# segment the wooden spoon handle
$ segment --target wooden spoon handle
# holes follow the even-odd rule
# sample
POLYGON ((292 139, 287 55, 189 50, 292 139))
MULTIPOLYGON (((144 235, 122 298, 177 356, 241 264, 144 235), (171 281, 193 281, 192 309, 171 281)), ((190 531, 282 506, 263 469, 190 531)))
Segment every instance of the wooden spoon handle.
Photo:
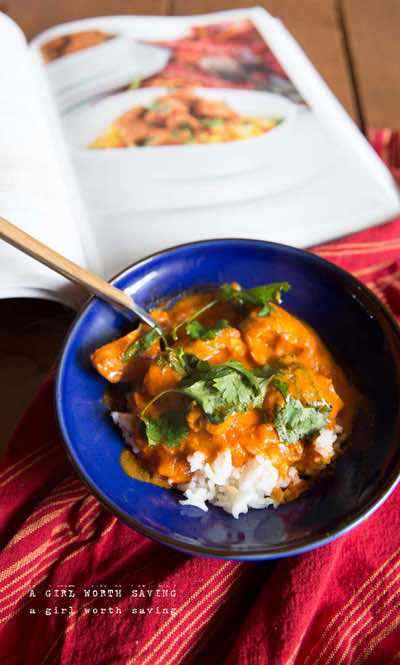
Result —
POLYGON ((152 327, 156 327, 156 323, 146 311, 135 303, 129 295, 110 284, 104 279, 81 267, 23 231, 0 216, 0 238, 72 281, 86 288, 89 292, 98 296, 115 306, 127 310, 143 319, 152 327))

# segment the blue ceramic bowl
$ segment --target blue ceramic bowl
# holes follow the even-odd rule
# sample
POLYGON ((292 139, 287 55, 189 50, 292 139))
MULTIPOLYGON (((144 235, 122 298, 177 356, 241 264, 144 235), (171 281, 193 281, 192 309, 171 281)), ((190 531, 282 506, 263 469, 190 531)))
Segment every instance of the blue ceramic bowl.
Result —
POLYGON ((381 504, 396 485, 400 471, 399 429, 400 423, 400 337, 396 324, 373 294, 347 273, 314 255, 291 247, 259 241, 226 239, 200 242, 176 247, 146 258, 124 271, 114 282, 120 288, 127 289, 141 305, 148 306, 161 298, 174 296, 194 287, 236 281, 246 287, 286 280, 292 284, 292 290, 285 297, 285 308, 307 321, 316 329, 367 399, 368 409, 361 411, 346 452, 338 461, 333 472, 304 496, 275 510, 251 510, 236 520, 221 509, 212 506, 206 513, 192 506, 180 506, 178 493, 131 479, 122 470, 119 459, 123 445, 118 431, 112 424, 102 401, 106 383, 91 367, 89 357, 95 348, 128 331, 126 320, 109 306, 94 297, 84 309, 71 329, 61 358, 56 391, 58 417, 68 452, 78 472, 105 505, 134 529, 151 538, 188 553, 232 559, 263 560, 301 553, 329 542, 353 528, 381 504))

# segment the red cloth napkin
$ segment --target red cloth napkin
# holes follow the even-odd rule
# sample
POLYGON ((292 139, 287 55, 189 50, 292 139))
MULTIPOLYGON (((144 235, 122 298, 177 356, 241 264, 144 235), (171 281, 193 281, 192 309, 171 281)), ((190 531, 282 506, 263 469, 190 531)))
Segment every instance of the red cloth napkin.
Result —
MULTIPOLYGON (((61 444, 53 410, 53 376, 44 384, 14 434, 0 468, 0 538, 0 662, 9 665, 173 665, 184 662, 254 665, 327 665, 369 663, 394 663, 400 661, 400 488, 393 493, 382 508, 350 534, 311 553, 273 563, 250 564, 188 557, 147 540, 110 515, 74 474, 61 444)), ((316 249, 319 254, 349 270, 372 288, 400 317, 400 219, 316 249)), ((373 138, 380 155, 391 158, 393 169, 399 169, 399 138, 389 132, 377 132, 373 138)))

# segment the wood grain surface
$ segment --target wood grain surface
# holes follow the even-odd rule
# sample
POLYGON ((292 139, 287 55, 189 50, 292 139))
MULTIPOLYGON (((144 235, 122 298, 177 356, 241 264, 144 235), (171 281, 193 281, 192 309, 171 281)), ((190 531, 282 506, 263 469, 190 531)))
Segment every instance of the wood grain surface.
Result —
POLYGON ((71 0, 67 3, 63 0, 3 0, 0 4, 1 10, 6 12, 10 17, 18 23, 29 40, 45 29, 61 23, 85 18, 112 15, 145 14, 153 14, 164 15, 168 13, 170 5, 169 0, 71 0))
MULTIPOLYGON (((0 8, 19 24, 29 39, 50 26, 75 19, 112 14, 195 14, 261 4, 270 12, 283 20, 349 113, 362 126, 399 127, 400 103, 400 0, 266 0, 262 2, 251 0, 77 0, 67 3, 62 0, 0 0, 0 8)), ((3 406, 0 412, 0 445, 7 440, 11 431, 38 385, 55 361, 67 329, 73 319, 73 313, 59 305, 42 301, 6 300, 0 302, 0 392, 3 406)))
POLYGON ((355 84, 358 92, 360 107, 365 125, 371 127, 400 129, 400 0, 342 0, 342 7, 344 26, 346 31, 354 75, 355 84))

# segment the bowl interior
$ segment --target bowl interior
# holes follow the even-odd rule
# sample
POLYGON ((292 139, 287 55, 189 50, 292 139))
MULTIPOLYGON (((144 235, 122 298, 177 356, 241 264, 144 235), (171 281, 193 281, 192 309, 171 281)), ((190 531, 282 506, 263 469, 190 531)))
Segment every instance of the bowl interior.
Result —
POLYGON ((197 243, 172 249, 149 258, 130 268, 115 281, 118 286, 128 290, 140 304, 146 305, 195 287, 235 280, 248 287, 268 282, 286 280, 292 284, 292 290, 285 297, 285 305, 289 311, 305 320, 315 328, 364 395, 368 406, 360 411, 348 449, 338 461, 333 472, 300 499, 274 510, 253 510, 236 520, 221 509, 212 507, 206 513, 194 507, 179 505, 179 493, 132 480, 123 471, 118 460, 123 447, 119 433, 112 424, 101 399, 107 383, 90 368, 90 354, 96 347, 128 331, 125 319, 103 303, 94 298, 77 320, 68 338, 60 367, 57 388, 58 415, 69 451, 77 467, 100 497, 116 512, 136 528, 150 536, 187 551, 237 558, 269 558, 306 550, 328 540, 349 528, 381 501, 395 483, 399 469, 398 435, 399 431, 399 385, 400 345, 397 329, 375 297, 351 277, 314 255, 291 248, 258 241, 222 240, 197 243))

